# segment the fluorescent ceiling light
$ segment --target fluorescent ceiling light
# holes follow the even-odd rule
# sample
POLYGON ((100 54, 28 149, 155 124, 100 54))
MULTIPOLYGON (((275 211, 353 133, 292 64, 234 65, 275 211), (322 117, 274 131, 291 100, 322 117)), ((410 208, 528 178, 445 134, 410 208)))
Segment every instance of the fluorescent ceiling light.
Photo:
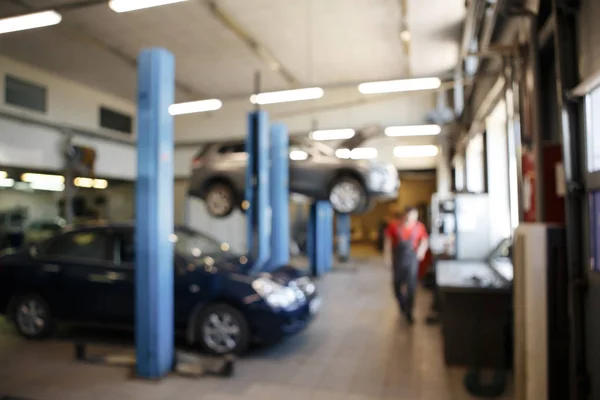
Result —
POLYGON ((394 148, 393 152, 395 157, 402 158, 409 158, 428 157, 432 157, 437 155, 439 150, 437 146, 433 145, 420 145, 418 146, 398 146, 394 148))
POLYGON ((392 126, 385 128, 384 132, 386 136, 393 137, 416 136, 428 136, 437 135, 441 133, 441 127, 438 125, 415 125, 411 126, 392 126))
POLYGON ((32 29, 55 25, 60 23, 63 17, 58 13, 52 10, 48 11, 39 12, 13 17, 0 19, 0 34, 32 29))
POLYGON ((370 147, 365 147, 363 148, 355 148, 351 150, 351 153, 350 158, 355 160, 376 158, 378 154, 378 153, 377 149, 370 147))
POLYGON ((348 139, 352 138, 355 134, 354 129, 334 129, 330 130, 316 130, 311 133, 311 139, 321 141, 332 140, 337 140, 348 139))
POLYGON ((336 157, 343 159, 350 159, 351 157, 351 150, 346 148, 340 148, 342 149, 337 149, 335 152, 336 157))
POLYGON ((182 103, 174 104, 169 107, 169 113, 174 116, 177 115, 205 112, 219 110, 222 106, 222 102, 217 99, 210 99, 208 100, 204 100, 182 103))
POLYGON ((95 179, 93 185, 94 188, 97 189, 105 189, 108 187, 108 183, 106 180, 102 179, 95 179))
POLYGON ((298 161, 302 160, 306 160, 308 157, 308 153, 304 151, 298 150, 294 150, 292 151, 291 151, 289 156, 291 160, 298 161))
POLYGON ((21 180, 25 182, 34 183, 34 182, 38 183, 57 184, 64 184, 64 177, 59 175, 38 174, 36 173, 25 173, 21 175, 21 180))
POLYGON ((278 103, 298 101, 317 99, 323 97, 324 93, 323 89, 318 87, 311 88, 307 88, 273 92, 259 93, 259 94, 250 96, 250 102, 253 104, 257 104, 261 105, 278 103))
POLYGON ((376 94, 396 92, 415 91, 421 90, 436 89, 440 87, 442 81, 438 78, 417 78, 415 79, 409 79, 385 81, 362 83, 358 85, 358 90, 363 94, 376 94))
POLYGON ((35 181, 30 183, 30 188, 35 190, 54 191, 58 192, 63 191, 65 187, 64 183, 60 183, 49 181, 35 181))
POLYGON ((14 179, 5 178, 1 178, 3 179, 0 179, 0 187, 7 188, 13 187, 15 182, 14 183, 14 179))
POLYGON ((148 8, 172 4, 181 2, 189 0, 109 0, 109 7, 114 11, 118 13, 127 12, 148 8))
POLYGON ((6 179, 8 175, 6 171, 0 171, 0 179, 6 179))

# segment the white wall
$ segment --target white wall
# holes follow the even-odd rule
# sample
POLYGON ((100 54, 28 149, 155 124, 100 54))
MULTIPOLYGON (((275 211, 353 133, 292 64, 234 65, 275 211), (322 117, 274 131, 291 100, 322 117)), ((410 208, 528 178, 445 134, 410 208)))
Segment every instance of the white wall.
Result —
POLYGON ((28 218, 27 222, 38 219, 50 219, 58 216, 58 201, 61 194, 54 192, 41 192, 43 191, 28 192, 10 189, 0 189, 0 211, 7 211, 19 207, 23 207, 28 209, 28 218))
POLYGON ((3 99, 0 103, 0 110, 6 111, 46 121, 93 131, 126 139, 129 135, 101 128, 99 114, 100 106, 106 106, 110 108, 134 116, 136 110, 135 103, 100 91, 55 75, 32 66, 0 55, 0 93, 4 94, 4 75, 9 74, 21 79, 45 86, 47 90, 47 113, 41 113, 5 104, 3 99))

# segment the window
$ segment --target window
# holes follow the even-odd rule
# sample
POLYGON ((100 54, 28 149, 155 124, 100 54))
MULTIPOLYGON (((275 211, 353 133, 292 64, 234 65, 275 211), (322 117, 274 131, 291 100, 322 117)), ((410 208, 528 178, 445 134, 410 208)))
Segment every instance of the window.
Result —
POLYGON ((68 233, 60 236, 48 243, 43 255, 50 257, 79 259, 93 261, 107 261, 112 260, 112 253, 109 248, 111 242, 110 237, 107 233, 92 231, 81 231, 68 233))
POLYGON ((6 104, 29 109, 30 110, 41 112, 46 112, 47 108, 47 89, 43 86, 28 82, 6 74, 5 79, 5 102, 6 104))
POLYGON ((467 146, 465 158, 466 162, 466 185, 467 191, 474 193, 483 193, 485 190, 485 177, 484 173, 485 169, 484 146, 484 137, 483 133, 479 133, 470 140, 467 146))
POLYGON ((586 146, 587 150, 588 170, 590 172, 595 172, 600 171, 600 113, 597 111, 600 110, 600 87, 590 92, 586 100, 586 111, 587 133, 587 137, 588 141, 586 146))
POLYGON ((185 229, 180 229, 175 232, 176 236, 175 248, 175 252, 184 256, 202 257, 209 256, 215 258, 224 257, 229 249, 228 245, 218 243, 218 242, 212 239, 194 231, 185 229))
POLYGON ((241 142, 243 143, 228 144, 224 145, 219 148, 219 153, 222 154, 240 153, 244 153, 246 152, 245 147, 245 143, 241 142))
POLYGON ((100 125, 102 128, 106 128, 124 133, 131 134, 133 124, 132 117, 126 114, 111 110, 105 107, 100 107, 100 125))

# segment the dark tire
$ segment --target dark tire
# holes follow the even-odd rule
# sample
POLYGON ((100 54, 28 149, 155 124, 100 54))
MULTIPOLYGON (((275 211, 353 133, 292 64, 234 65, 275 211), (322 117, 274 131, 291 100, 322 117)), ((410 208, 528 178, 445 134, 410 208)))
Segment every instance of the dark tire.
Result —
POLYGON ((51 335, 54 329, 54 323, 52 313, 46 301, 39 296, 34 294, 29 294, 16 297, 11 303, 11 316, 17 330, 21 335, 28 339, 37 340, 45 338, 51 335))
POLYGON ((335 179, 330 186, 329 193, 329 200, 334 210, 335 211, 342 214, 353 214, 361 212, 361 210, 368 201, 368 197, 365 189, 362 183, 354 177, 344 175, 335 179))
POLYGON ((235 354, 240 355, 247 351, 250 341, 250 331, 248 322, 245 316, 237 309, 227 304, 221 303, 217 303, 206 307, 200 314, 196 322, 196 340, 202 347, 206 351, 212 354, 220 355, 229 354, 235 354))
POLYGON ((222 182, 216 182, 209 185, 205 193, 204 200, 209 214, 214 217, 219 218, 223 218, 229 216, 236 208, 238 202, 234 190, 230 184, 222 182))

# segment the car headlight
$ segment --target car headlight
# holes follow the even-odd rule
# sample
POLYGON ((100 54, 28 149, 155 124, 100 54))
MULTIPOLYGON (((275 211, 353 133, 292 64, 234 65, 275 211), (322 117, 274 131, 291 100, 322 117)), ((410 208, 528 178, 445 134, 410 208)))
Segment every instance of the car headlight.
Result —
POLYGON ((306 296, 310 296, 315 293, 316 289, 316 287, 313 281, 308 277, 304 277, 300 278, 295 281, 297 286, 304 292, 306 296))
POLYGON ((297 297, 293 288, 283 286, 275 282, 268 278, 262 277, 253 281, 252 284, 253 289, 272 307, 276 309, 290 309, 297 305, 297 297))

